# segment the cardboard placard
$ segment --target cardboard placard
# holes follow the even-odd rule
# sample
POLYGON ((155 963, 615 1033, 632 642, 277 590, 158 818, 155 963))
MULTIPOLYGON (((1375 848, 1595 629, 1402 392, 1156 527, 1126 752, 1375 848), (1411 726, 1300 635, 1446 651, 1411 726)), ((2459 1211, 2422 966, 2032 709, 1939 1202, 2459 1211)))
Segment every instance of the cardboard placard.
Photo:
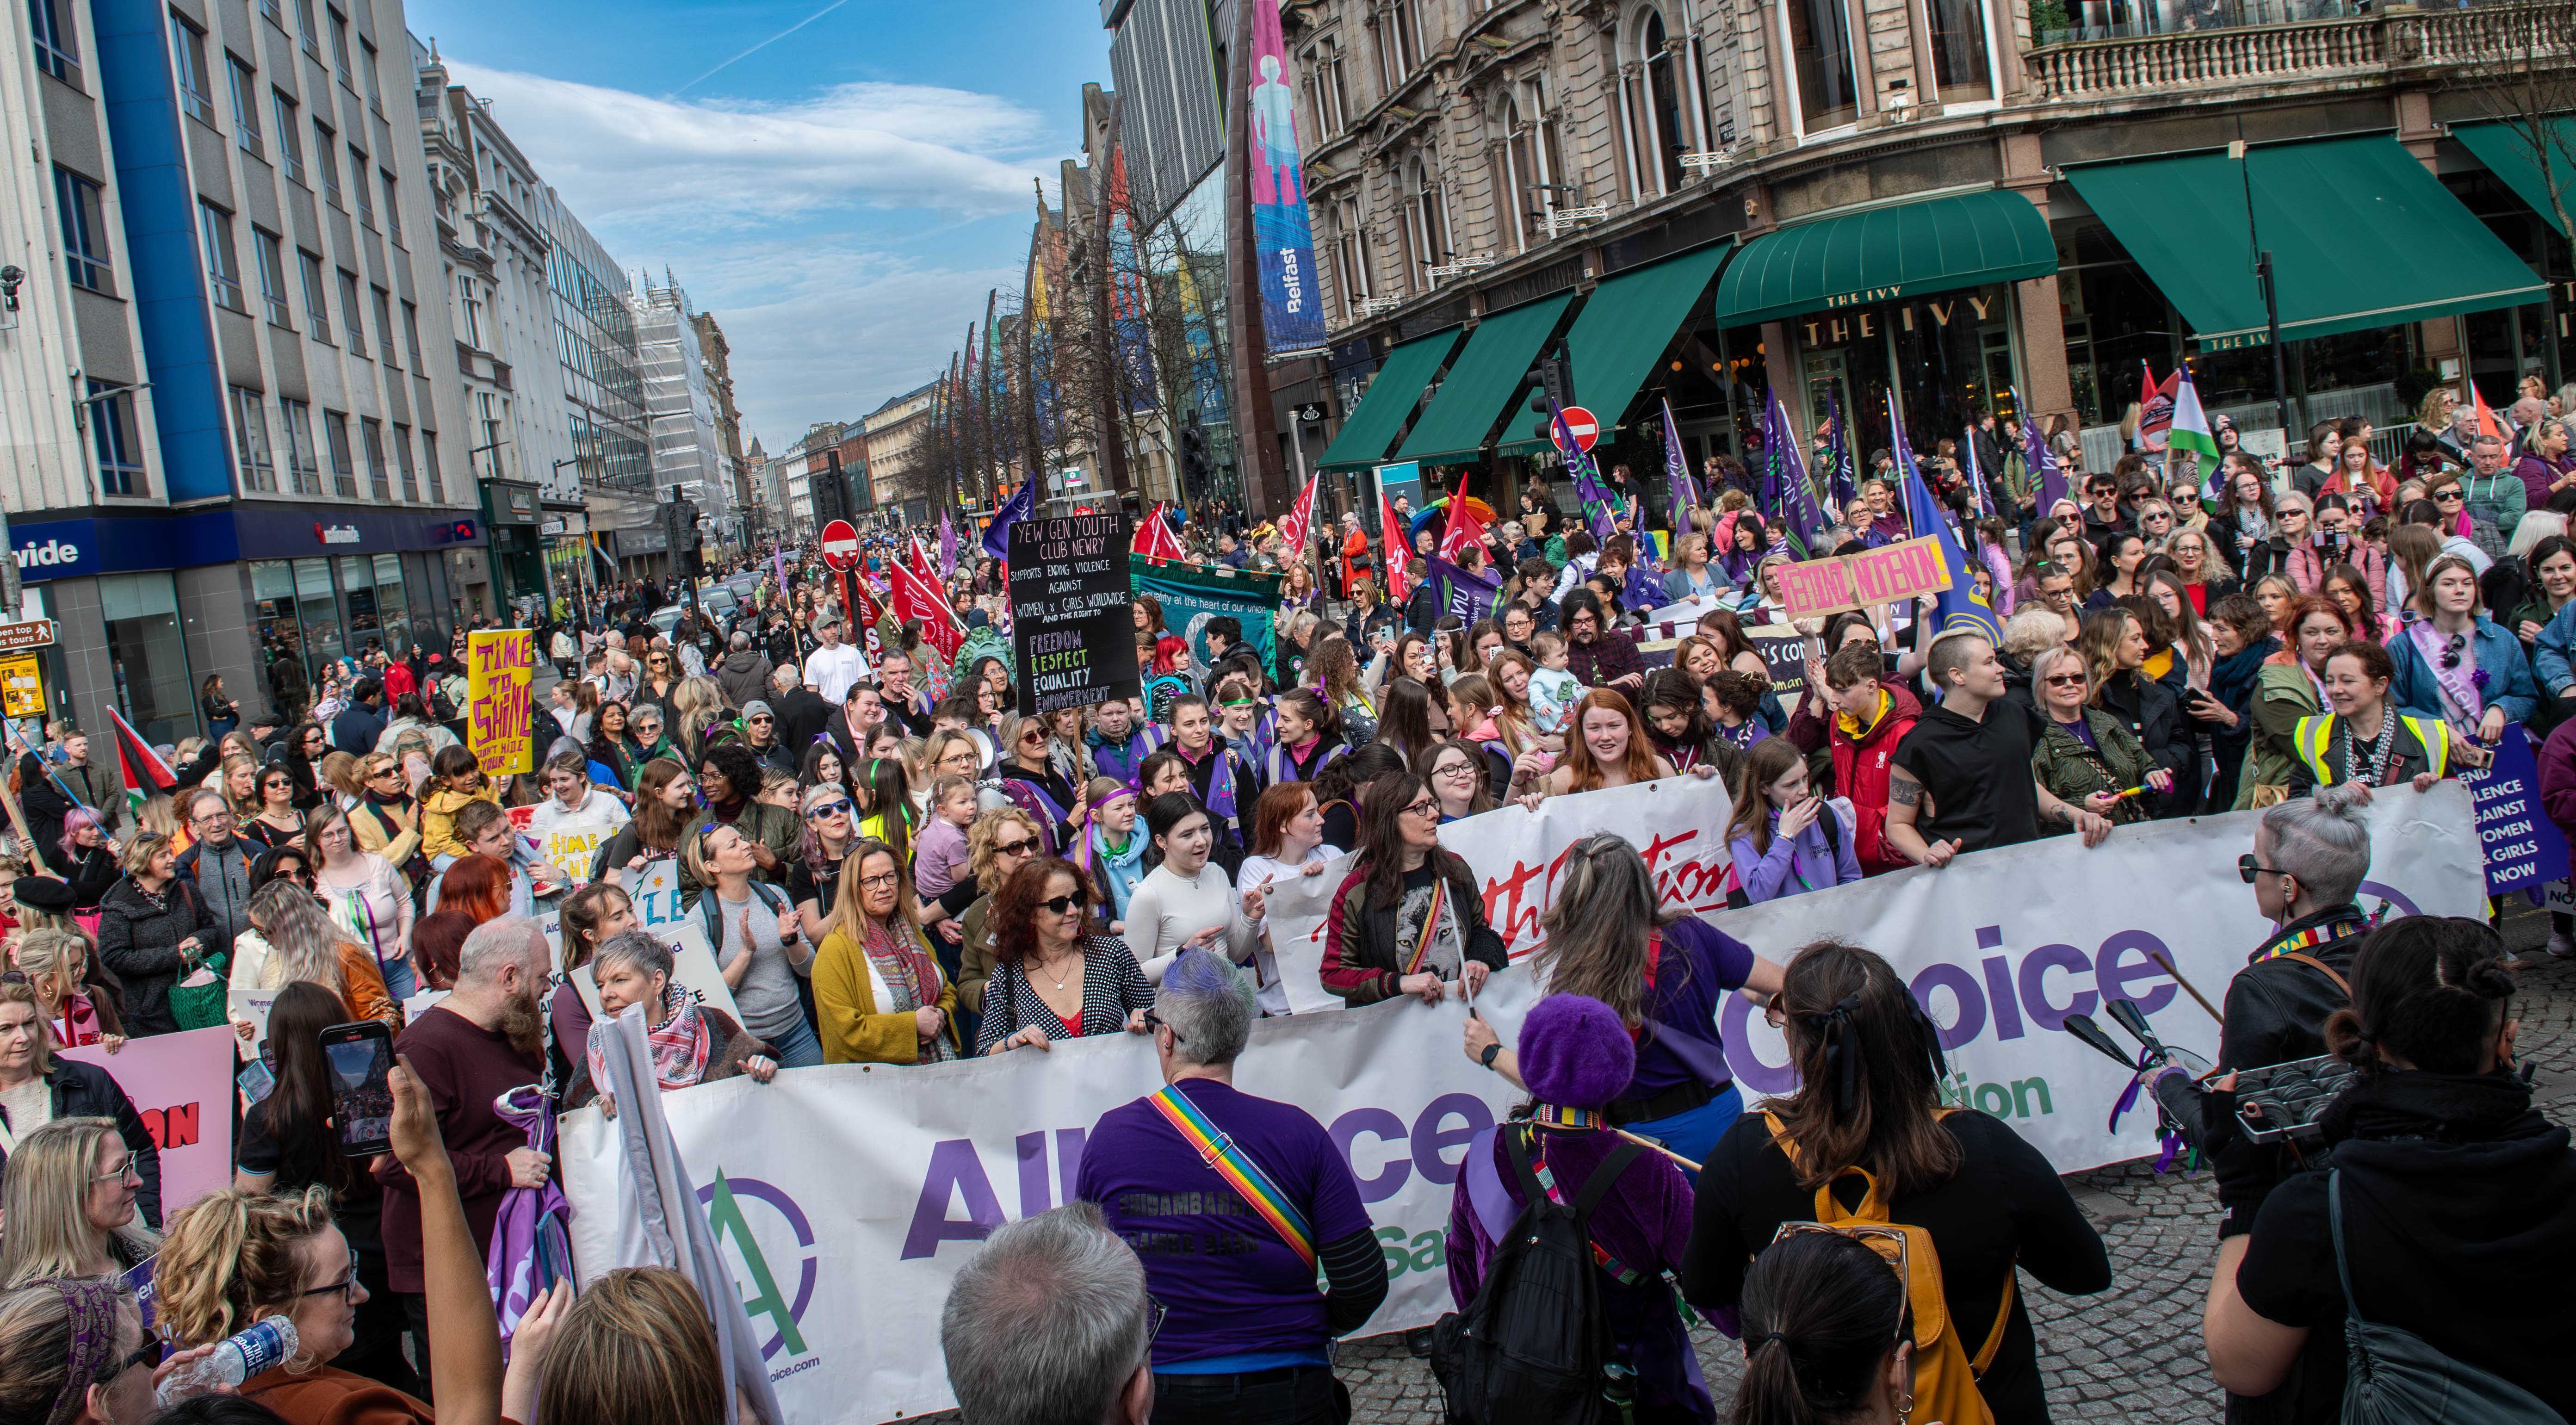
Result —
POLYGON ((1826 616, 1841 611, 1910 600, 1925 594, 1949 590, 1952 584, 1936 536, 1901 541, 1852 555, 1791 562, 1778 567, 1777 580, 1789 620, 1826 616))
POLYGON ((1139 696, 1142 682, 1134 650, 1130 573, 1131 525, 1123 514, 1023 520, 1009 528, 1008 580, 1013 622, 1012 644, 1020 713, 1025 716, 1139 696))

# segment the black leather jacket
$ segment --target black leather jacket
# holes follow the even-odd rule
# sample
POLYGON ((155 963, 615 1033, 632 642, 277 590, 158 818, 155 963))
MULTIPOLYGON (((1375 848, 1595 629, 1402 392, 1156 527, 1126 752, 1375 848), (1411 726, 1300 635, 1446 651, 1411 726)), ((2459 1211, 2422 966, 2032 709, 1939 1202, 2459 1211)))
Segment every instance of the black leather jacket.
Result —
MULTIPOLYGON (((2276 946, 2311 928, 2330 925, 2342 935, 2301 951, 2348 981, 2354 954, 2369 926, 2359 908, 2348 904, 2300 918, 2282 927, 2231 980, 2225 997, 2218 1066, 2222 1071, 2266 1066, 2315 1057, 2327 1052, 2321 1033, 2326 1018, 2349 1002, 2348 987, 2312 966, 2280 956, 2261 958, 2276 946)), ((2287 1148, 2232 1139, 2216 1155, 2215 1168, 2222 1211, 2221 1238, 2250 1231, 2257 1211, 2272 1189, 2303 1166, 2287 1148)))

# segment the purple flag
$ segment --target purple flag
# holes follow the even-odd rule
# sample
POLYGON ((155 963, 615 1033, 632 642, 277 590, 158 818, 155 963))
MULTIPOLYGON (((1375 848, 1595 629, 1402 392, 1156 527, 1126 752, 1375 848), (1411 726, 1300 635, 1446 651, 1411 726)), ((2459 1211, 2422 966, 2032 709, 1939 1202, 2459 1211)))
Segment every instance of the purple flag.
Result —
POLYGON ((956 565, 957 539, 950 513, 944 508, 941 515, 940 544, 940 569, 943 582, 954 577, 956 565))
POLYGON ((1599 482, 1590 454, 1579 446, 1564 418, 1563 410, 1551 400, 1553 436, 1559 452, 1575 482, 1579 499, 1588 517, 1591 531, 1597 543, 1604 544, 1616 533, 1609 494, 1599 482))
POLYGON ((1423 578, 1434 581, 1440 593, 1442 612, 1458 614, 1470 626, 1489 616, 1500 593, 1500 578, 1476 575, 1443 558, 1432 556, 1424 560, 1423 578))
MULTIPOLYGON (((2070 483, 2052 455, 2036 421, 2025 416, 2023 423, 2024 457, 2038 491, 2038 510, 2044 517, 2057 501, 2070 497, 2070 483)), ((2013 393, 2016 408, 2026 413, 2029 409, 2017 390, 2013 393)))
MULTIPOLYGON (((487 1257, 487 1274, 499 1321, 505 1355, 522 1315, 555 1281, 570 1278, 574 1274, 567 1229, 568 1205, 559 1187, 550 1179, 538 1189, 512 1187, 505 1192, 499 1205, 487 1257)), ((531 1086, 506 1092, 493 1105, 499 1117, 526 1134, 528 1146, 545 1155, 554 1153, 555 1122, 543 1097, 531 1086)))
POLYGON ((1836 507, 1848 522, 1850 508, 1858 499, 1846 422, 1839 410, 1837 388, 1828 387, 1827 454, 1828 459, 1827 490, 1836 507))
POLYGON ((1821 515, 1814 506, 1813 495, 1797 451, 1797 440, 1782 404, 1774 391, 1765 412, 1763 434, 1764 475, 1762 485, 1767 514, 1790 529, 1802 547, 1813 553, 1822 527, 1821 515))
POLYGON ((1006 561, 1008 557, 1008 534, 1010 527, 1032 515, 1038 477, 1034 473, 1024 481, 1020 490, 1004 503, 983 535, 982 549, 994 559, 1006 561))
MULTIPOLYGON (((1698 502, 1695 484, 1689 471, 1669 401, 1663 401, 1663 418, 1668 481, 1671 487, 1673 503, 1670 523, 1675 542, 1690 529, 1688 513, 1698 502)), ((1674 556, 1678 561, 1678 549, 1674 548, 1674 556)))

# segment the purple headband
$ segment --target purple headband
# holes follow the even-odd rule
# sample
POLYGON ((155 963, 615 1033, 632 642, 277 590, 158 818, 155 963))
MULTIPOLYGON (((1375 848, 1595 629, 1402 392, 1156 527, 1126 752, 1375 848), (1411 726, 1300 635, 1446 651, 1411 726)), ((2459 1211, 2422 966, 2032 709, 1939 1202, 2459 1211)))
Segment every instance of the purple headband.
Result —
POLYGON ((122 1283, 114 1279, 47 1278, 38 1283, 59 1293, 68 1308, 70 1348, 65 1377, 46 1418, 46 1425, 64 1425, 78 1413, 91 1386, 105 1383, 103 1373, 114 1353, 119 1305, 125 1294, 122 1283))

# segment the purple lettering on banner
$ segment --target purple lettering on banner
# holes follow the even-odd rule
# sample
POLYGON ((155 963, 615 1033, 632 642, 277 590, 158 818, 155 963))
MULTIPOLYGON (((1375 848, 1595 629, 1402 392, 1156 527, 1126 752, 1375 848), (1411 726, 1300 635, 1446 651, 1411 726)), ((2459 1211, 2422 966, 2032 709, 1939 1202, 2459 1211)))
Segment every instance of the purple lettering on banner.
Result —
POLYGON ((1762 1061, 1749 1045, 1748 1034, 1752 1005, 1740 995, 1729 994, 1720 1008, 1721 1043, 1736 1082, 1760 1095, 1773 1096, 1788 1094, 1798 1082, 1795 1071, 1786 1064, 1775 1066, 1762 1061))
POLYGON ((1998 1040, 2011 1040, 2023 1037, 2024 1031, 2020 1009, 2015 996, 2008 960, 2002 955, 1987 957, 1983 962, 1989 1004, 1993 1014, 1998 1040))
POLYGON ((1937 1026, 1940 1018, 1933 1012, 1931 998, 1934 990, 1945 987, 1951 990, 1958 1005, 1958 1018, 1954 1024, 1939 1030, 1940 1043, 1945 1051, 1956 1049, 1975 1040, 1984 1029, 1987 1016, 1985 1000, 1975 977, 1965 967, 1945 962, 1934 962, 1917 974, 1910 988, 1919 1005, 1937 1026))
POLYGON ((2092 971, 2092 960, 2070 944, 2048 944, 2035 949, 2021 961, 2018 978, 2019 998, 2031 1021, 2046 1029, 2063 1032, 2065 1019, 2072 1015, 2091 1015, 2098 1005, 2098 997, 2091 989, 2078 990, 2064 1007, 2050 1000, 2044 978, 2048 970, 2057 969, 2071 973, 2092 971))
POLYGON ((2096 981, 2105 999, 2126 999, 2135 1002, 2142 1013, 2151 1016, 2173 1001, 2177 991, 2168 972, 2149 955, 2171 956, 2161 939, 2146 931, 2133 929, 2116 932, 2102 943, 2095 962, 2096 981), (2148 994, 2138 994, 2131 989, 2132 984, 2159 980, 2164 982, 2148 994), (2134 953, 2137 963, 2124 963, 2124 958, 2134 953))
POLYGON ((940 1140, 934 1146, 900 1259, 907 1260, 933 1256, 942 1241, 981 1242, 1006 1220, 971 1139, 940 1140), (950 1220, 946 1215, 952 1194, 962 1194, 967 1220, 950 1220))
POLYGON ((1058 1163, 1059 1198, 1068 1204, 1076 1198, 1075 1185, 1078 1181, 1080 1165, 1087 1142, 1087 1129, 1079 1128, 1056 1129, 1056 1152, 1058 1163))
POLYGON ((1401 1153, 1391 1159, 1376 1177, 1362 1177, 1351 1152, 1355 1141, 1363 1132, 1393 1143, 1403 1142, 1408 1135, 1404 1124, 1395 1114, 1381 1107, 1361 1107, 1342 1114, 1332 1124, 1328 1133, 1353 1172, 1363 1203, 1373 1203, 1387 1199, 1401 1189, 1413 1170, 1409 1157, 1401 1153))
POLYGON ((1049 1198, 1047 1176, 1046 1133, 1041 1130, 1018 1135, 1014 1141, 1015 1145, 1020 1195, 1020 1217, 1041 1215, 1053 1205, 1049 1198))
POLYGON ((1494 1125, 1490 1109, 1483 1100, 1468 1094, 1447 1094, 1433 1100, 1416 1119, 1411 1134, 1411 1151, 1414 1166, 1427 1181, 1444 1186, 1455 1184, 1458 1166, 1441 1155, 1451 1147, 1463 1147, 1477 1134, 1494 1125), (1448 1130, 1440 1126, 1454 1118, 1466 1126, 1448 1130))

